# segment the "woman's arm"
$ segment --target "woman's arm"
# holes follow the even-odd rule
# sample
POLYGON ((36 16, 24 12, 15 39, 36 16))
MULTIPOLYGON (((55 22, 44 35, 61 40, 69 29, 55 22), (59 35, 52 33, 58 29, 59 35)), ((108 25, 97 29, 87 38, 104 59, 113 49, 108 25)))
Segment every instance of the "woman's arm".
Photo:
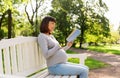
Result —
POLYGON ((67 45, 64 47, 62 48, 66 51, 67 50, 72 46, 73 42, 67 42, 67 45))
POLYGON ((47 59, 51 56, 58 50, 62 47, 59 46, 59 44, 56 44, 53 48, 49 49, 48 50, 48 46, 47 39, 41 36, 42 37, 38 37, 38 42, 40 46, 42 52, 46 59, 47 59))

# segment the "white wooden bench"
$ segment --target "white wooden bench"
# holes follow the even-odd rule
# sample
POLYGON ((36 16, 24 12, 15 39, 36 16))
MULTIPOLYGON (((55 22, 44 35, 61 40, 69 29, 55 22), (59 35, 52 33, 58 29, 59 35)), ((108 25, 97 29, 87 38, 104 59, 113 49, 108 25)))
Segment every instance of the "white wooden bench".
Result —
MULTIPOLYGON (((46 62, 42 54, 41 53, 39 46, 37 42, 37 37, 20 37, 16 38, 6 39, 0 41, 0 78, 75 78, 78 76, 60 76, 50 75, 47 70, 46 68, 45 70, 46 66, 46 62)), ((84 64, 84 62, 87 56, 84 54, 70 54, 67 56, 71 57, 75 57, 80 58, 80 63, 83 64, 84 64)))

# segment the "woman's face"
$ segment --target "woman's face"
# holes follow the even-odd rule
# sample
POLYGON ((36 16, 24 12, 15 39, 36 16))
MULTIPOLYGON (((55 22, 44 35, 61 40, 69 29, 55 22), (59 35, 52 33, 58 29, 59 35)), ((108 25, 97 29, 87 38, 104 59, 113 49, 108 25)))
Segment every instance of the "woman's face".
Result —
POLYGON ((51 21, 50 21, 48 25, 48 27, 51 34, 54 30, 55 26, 55 22, 51 21))

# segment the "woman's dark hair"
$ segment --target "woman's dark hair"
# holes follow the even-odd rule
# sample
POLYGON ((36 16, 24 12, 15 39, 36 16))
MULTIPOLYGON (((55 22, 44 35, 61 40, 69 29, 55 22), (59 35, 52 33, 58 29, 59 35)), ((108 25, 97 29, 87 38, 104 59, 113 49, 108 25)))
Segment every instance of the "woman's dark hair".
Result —
POLYGON ((55 18, 51 17, 52 16, 48 16, 44 18, 43 19, 40 25, 40 32, 43 33, 49 33, 50 32, 48 28, 48 25, 50 21, 57 23, 56 22, 55 18))

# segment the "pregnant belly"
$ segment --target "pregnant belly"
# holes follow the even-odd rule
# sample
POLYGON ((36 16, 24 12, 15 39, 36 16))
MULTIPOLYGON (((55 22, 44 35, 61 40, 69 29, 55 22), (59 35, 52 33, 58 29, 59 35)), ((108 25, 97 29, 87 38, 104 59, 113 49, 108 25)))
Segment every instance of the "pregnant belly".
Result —
POLYGON ((62 49, 61 49, 58 51, 57 52, 55 56, 56 58, 62 61, 62 60, 65 61, 67 60, 67 56, 66 52, 62 49))
POLYGON ((48 59, 47 58, 47 62, 48 66, 50 66, 60 63, 66 63, 67 61, 67 56, 66 52, 62 49, 59 50, 52 56, 48 59))

